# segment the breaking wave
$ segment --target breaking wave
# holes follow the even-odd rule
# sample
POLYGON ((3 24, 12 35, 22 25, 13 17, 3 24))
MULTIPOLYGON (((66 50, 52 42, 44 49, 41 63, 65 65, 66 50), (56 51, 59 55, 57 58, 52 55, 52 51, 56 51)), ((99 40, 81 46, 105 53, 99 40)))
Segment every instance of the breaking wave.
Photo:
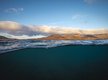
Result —
POLYGON ((0 55, 2 53, 6 53, 7 52, 16 50, 20 49, 29 48, 49 48, 61 46, 70 45, 108 45, 108 40, 17 40, 13 41, 0 41, 0 55))

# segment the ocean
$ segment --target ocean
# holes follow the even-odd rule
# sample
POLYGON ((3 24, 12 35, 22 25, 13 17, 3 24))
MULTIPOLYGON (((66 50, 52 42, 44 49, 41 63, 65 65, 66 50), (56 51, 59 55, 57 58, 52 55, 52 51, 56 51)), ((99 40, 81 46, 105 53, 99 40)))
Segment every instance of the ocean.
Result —
POLYGON ((29 48, 13 51, 1 54, 0 55, 0 80, 28 80, 26 79, 33 80, 108 80, 108 46, 98 46, 94 45, 88 46, 79 45, 75 46, 69 45, 71 46, 62 46, 50 48, 29 48))

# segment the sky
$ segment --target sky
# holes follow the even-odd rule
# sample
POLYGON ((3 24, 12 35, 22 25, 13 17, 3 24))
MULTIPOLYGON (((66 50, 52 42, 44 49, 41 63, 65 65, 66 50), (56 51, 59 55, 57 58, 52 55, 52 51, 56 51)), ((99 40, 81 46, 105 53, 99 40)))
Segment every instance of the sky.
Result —
MULTIPOLYGON (((53 26, 58 26, 58 28, 64 27, 66 28, 70 27, 72 28, 89 29, 95 29, 104 28, 108 28, 108 0, 0 0, 0 22, 4 24, 5 24, 6 21, 15 23, 16 22, 22 25, 32 25, 53 26)), ((3 26, 2 27, 3 29, 3 26)))

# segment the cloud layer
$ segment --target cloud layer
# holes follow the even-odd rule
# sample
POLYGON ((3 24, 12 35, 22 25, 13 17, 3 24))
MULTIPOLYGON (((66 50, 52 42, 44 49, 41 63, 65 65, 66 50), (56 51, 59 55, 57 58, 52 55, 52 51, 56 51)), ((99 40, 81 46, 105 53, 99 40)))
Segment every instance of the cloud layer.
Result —
POLYGON ((97 29, 83 30, 79 28, 68 27, 54 26, 40 25, 23 25, 16 22, 8 21, 0 21, 0 35, 1 35, 12 38, 24 39, 25 37, 25 39, 30 38, 38 38, 47 36, 51 34, 99 34, 108 33, 108 29, 103 29, 105 28, 101 29, 97 29))

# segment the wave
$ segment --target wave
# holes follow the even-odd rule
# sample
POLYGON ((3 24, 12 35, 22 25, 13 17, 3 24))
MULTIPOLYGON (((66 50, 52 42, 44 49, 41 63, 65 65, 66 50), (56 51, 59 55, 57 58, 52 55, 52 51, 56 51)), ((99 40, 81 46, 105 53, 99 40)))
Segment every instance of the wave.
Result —
POLYGON ((108 40, 18 40, 14 41, 0 41, 0 54, 12 51, 26 48, 51 48, 60 46, 71 45, 108 45, 108 40))

